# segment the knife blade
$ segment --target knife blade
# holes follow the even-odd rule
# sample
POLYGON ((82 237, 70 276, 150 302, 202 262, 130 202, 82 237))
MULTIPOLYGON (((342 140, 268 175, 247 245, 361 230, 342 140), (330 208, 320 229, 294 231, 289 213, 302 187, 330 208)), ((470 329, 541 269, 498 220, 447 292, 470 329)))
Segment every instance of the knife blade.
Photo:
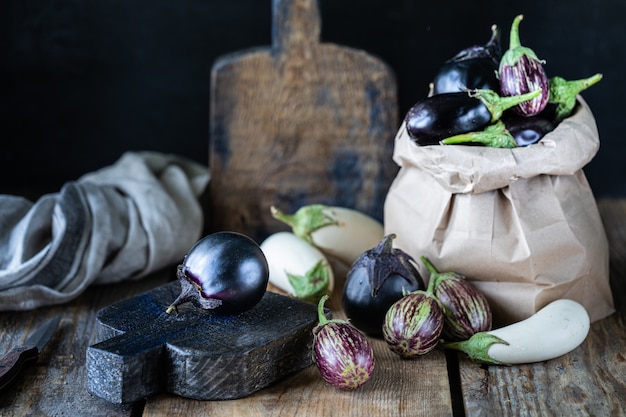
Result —
POLYGON ((0 392, 10 385, 19 375, 26 365, 34 364, 37 361, 39 354, 55 332, 61 317, 56 316, 43 324, 27 337, 23 345, 15 346, 0 359, 0 392))

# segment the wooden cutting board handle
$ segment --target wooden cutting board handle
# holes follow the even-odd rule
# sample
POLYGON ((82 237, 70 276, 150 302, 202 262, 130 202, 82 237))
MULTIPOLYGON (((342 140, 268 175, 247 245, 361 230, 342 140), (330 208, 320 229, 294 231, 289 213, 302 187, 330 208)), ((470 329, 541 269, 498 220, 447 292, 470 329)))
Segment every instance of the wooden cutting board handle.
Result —
POLYGON ((286 226, 271 216, 270 207, 274 205, 285 212, 293 212, 305 204, 325 204, 353 208, 382 220, 383 200, 398 168, 392 160, 393 138, 397 129, 397 97, 395 76, 390 68, 379 59, 359 50, 320 41, 321 13, 316 0, 273 0, 272 45, 227 55, 217 60, 212 69, 211 87, 209 155, 211 174, 208 197, 208 231, 230 230, 243 233, 260 242, 273 232, 285 230, 286 226))
POLYGON ((320 11, 316 0, 273 0, 273 9, 274 17, 272 37, 272 47, 275 53, 279 55, 294 54, 301 55, 306 59, 306 52, 318 44, 320 40, 321 24, 320 11))

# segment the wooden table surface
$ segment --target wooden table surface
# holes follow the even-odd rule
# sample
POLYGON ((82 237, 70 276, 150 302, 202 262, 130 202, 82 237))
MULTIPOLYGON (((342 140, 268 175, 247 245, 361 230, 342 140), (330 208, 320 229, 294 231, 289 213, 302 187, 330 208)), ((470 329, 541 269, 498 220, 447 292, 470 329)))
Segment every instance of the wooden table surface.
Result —
MULTIPOLYGON (((132 404, 112 404, 87 392, 86 348, 96 342, 96 312, 105 306, 149 290, 175 278, 173 267, 136 282, 90 288, 77 299, 65 305, 43 308, 29 312, 0 312, 0 354, 8 351, 12 345, 21 343, 32 330, 48 318, 61 314, 62 318, 56 333, 42 353, 37 364, 26 369, 19 382, 0 396, 0 416, 11 416, 221 416, 408 416, 616 416, 626 416, 626 284, 626 200, 603 200, 598 203, 611 246, 611 277, 617 313, 593 324, 585 342, 571 353, 547 362, 509 367, 477 365, 460 354, 438 350, 416 360, 402 360, 390 352, 381 340, 372 341, 378 363, 372 380, 355 392, 339 391, 326 384, 312 366, 244 399, 225 401, 198 401, 163 394, 132 404)), ((335 314, 340 317, 343 313, 335 309, 335 314)))

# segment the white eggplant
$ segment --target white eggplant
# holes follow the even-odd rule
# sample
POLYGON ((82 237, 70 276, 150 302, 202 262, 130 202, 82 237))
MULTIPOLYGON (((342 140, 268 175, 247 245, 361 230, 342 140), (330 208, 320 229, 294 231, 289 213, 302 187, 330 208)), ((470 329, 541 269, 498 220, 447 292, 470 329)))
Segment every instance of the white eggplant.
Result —
POLYGON ((376 246, 384 238, 384 229, 382 223, 364 213, 357 210, 342 207, 314 204, 301 207, 293 215, 285 214, 275 207, 271 207, 272 215, 277 219, 285 223, 291 227, 294 234, 312 244, 327 254, 331 255, 350 266, 362 253, 376 246))
POLYGON ((267 260, 269 268, 269 281, 276 287, 294 297, 303 300, 317 303, 322 296, 332 293, 334 286, 334 277, 333 272, 325 256, 320 250, 294 234, 290 232, 279 232, 271 235, 262 242, 260 246, 267 260))
POLYGON ((556 358, 573 350, 585 340, 590 328, 590 319, 587 312, 583 306, 575 301, 567 299, 560 299, 552 302, 525 320, 497 329, 486 332, 477 333, 469 339, 461 342, 445 343, 443 347, 463 351, 473 360, 486 364, 509 365, 539 362, 556 358))

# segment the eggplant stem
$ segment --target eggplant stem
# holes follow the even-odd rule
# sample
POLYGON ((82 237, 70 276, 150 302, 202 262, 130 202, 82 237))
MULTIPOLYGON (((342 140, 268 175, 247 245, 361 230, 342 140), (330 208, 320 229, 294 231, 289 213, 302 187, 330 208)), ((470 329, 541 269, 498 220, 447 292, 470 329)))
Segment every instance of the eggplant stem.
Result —
POLYGON ((501 96, 492 90, 483 89, 481 90, 470 90, 470 96, 477 98, 486 106, 491 115, 491 120, 496 121, 500 119, 504 111, 520 104, 538 97, 541 93, 543 89, 539 88, 538 89, 524 94, 513 96, 501 96))
POLYGON ((511 134, 506 129, 504 124, 500 119, 497 122, 480 131, 476 131, 453 136, 443 139, 440 143, 443 145, 450 145, 470 143, 480 143, 488 147, 495 148, 514 148, 518 146, 517 143, 511 134))
POLYGON ((270 207, 271 213, 274 218, 286 224, 292 228, 294 234, 312 244, 314 244, 311 234, 319 229, 327 226, 338 225, 338 221, 327 213, 331 208, 328 206, 320 204, 312 204, 300 208, 293 214, 286 214, 274 206, 270 207))
POLYGON ((326 294, 325 295, 321 297, 318 303, 318 318, 319 324, 320 326, 325 324, 329 322, 329 321, 325 314, 324 313, 324 306, 326 301, 328 300, 329 296, 330 295, 326 294))
POLYGON ((519 35, 519 24, 523 18, 523 14, 519 14, 521 15, 516 16, 512 24, 510 32, 509 49, 518 48, 516 47, 521 47, 521 43, 519 35))

